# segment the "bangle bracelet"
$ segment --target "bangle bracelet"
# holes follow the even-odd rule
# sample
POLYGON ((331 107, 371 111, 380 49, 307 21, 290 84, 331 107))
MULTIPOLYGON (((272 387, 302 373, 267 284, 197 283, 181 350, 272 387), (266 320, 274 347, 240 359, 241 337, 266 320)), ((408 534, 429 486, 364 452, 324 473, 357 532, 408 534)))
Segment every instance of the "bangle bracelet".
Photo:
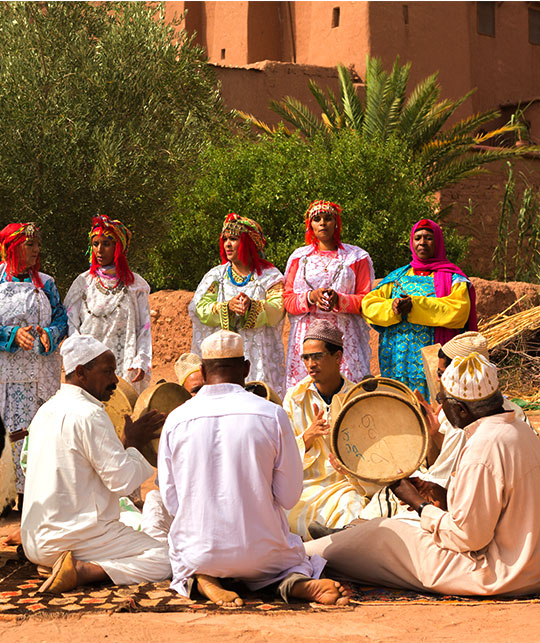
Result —
POLYGON ((425 502, 421 504, 420 505, 417 510, 418 515, 421 516, 423 510, 427 505, 431 505, 433 503, 429 502, 425 502))

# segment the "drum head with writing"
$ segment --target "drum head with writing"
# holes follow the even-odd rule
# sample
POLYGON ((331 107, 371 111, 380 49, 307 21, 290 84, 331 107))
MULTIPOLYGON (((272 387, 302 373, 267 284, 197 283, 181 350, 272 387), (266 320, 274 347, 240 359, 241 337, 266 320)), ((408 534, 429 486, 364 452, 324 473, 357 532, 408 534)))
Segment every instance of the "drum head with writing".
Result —
POLYGON ((376 391, 355 397, 345 404, 333 426, 331 438, 333 452, 348 472, 361 479, 372 482, 387 484, 408 476, 416 470, 426 456, 428 442, 426 425, 418 406, 408 399, 396 393, 381 391, 376 391))

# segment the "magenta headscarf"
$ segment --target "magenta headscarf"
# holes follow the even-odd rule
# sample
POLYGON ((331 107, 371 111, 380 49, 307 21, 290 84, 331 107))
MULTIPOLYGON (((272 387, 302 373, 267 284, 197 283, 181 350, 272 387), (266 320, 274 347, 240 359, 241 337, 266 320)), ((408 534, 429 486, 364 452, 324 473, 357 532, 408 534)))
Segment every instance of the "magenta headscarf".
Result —
MULTIPOLYGON (((434 285, 436 297, 444 297, 451 293, 452 281, 452 274, 458 274, 467 278, 464 272, 456 265, 447 260, 442 230, 434 221, 427 219, 422 219, 413 226, 410 237, 410 247, 413 257, 411 264, 412 268, 418 270, 428 270, 433 272, 434 285), (435 241, 435 255, 427 261, 420 260, 413 249, 413 236, 418 229, 429 229, 433 232, 435 241)), ((473 331, 477 331, 476 298, 474 286, 470 282, 468 286, 471 306, 466 328, 473 331)), ((443 345, 460 332, 459 330, 436 326, 434 342, 443 345)))

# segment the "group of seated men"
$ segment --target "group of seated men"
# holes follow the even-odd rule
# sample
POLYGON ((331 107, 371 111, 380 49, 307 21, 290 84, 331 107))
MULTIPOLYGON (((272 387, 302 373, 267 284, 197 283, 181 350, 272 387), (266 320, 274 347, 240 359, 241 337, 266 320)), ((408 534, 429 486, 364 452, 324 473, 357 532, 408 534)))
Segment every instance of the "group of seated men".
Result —
POLYGON ((140 532, 128 527, 120 519, 119 497, 132 493, 153 471, 138 449, 155 435, 163 417, 153 412, 134 422, 127 418, 122 444, 102 405, 116 389, 115 357, 104 345, 89 336, 73 335, 61 347, 66 379, 59 392, 39 409, 30 427, 27 476, 21 530, 25 554, 49 576, 40 590, 61 593, 82 585, 108 580, 118 584, 160 581, 172 577, 172 588, 188 597, 194 582, 202 594, 220 605, 239 606, 243 601, 237 592, 222 588, 221 578, 240 580, 253 590, 272 585, 285 601, 294 598, 330 604, 347 604, 351 589, 323 573, 372 584, 462 595, 525 594, 540 591, 540 493, 540 442, 532 429, 511 410, 499 390, 496 367, 488 361, 481 339, 473 337, 473 352, 463 349, 468 338, 457 339, 441 354, 440 413, 427 413, 432 443, 430 467, 381 491, 347 475, 329 453, 328 435, 333 398, 353 386, 338 372, 344 345, 340 331, 327 322, 315 322, 309 327, 302 349, 309 376, 286 394, 283 408, 243 390, 248 368, 240 335, 220 330, 202 342, 201 388, 193 398, 169 414, 162 431, 158 459, 159 490, 147 495, 140 532))

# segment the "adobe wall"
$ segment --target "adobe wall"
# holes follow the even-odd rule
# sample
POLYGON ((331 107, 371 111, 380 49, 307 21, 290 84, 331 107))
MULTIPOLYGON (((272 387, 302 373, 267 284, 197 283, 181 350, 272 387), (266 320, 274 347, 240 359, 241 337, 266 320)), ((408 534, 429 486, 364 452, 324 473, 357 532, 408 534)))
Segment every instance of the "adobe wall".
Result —
MULTIPOLYGON (((471 237, 467 262, 463 267, 474 275, 485 278, 493 278, 492 256, 498 241, 498 228, 508 171, 506 161, 486 165, 487 172, 460 182, 441 191, 440 196, 440 204, 441 210, 453 203, 455 204, 447 218, 443 219, 444 225, 453 227, 461 234, 471 237), (473 207, 472 216, 467 210, 470 201, 473 207)), ((536 192, 540 191, 540 158, 526 158, 513 161, 516 184, 516 201, 519 207, 524 187, 520 177, 521 172, 530 186, 535 188, 536 192)), ((514 227, 508 239, 511 253, 515 253, 516 228, 514 227)), ((520 261, 528 263, 530 256, 523 256, 520 261)), ((511 270, 507 278, 512 280, 515 276, 511 270)))
POLYGON ((308 88, 309 78, 324 88, 330 87, 335 94, 339 89, 336 69, 332 68, 298 65, 268 61, 258 63, 240 68, 235 68, 220 66, 214 66, 218 79, 221 84, 222 95, 225 105, 230 109, 236 108, 251 114, 271 125, 277 124, 281 119, 276 113, 269 109, 268 105, 271 99, 279 100, 288 95, 292 95, 307 105, 313 111, 319 114, 320 110, 318 105, 308 88))

